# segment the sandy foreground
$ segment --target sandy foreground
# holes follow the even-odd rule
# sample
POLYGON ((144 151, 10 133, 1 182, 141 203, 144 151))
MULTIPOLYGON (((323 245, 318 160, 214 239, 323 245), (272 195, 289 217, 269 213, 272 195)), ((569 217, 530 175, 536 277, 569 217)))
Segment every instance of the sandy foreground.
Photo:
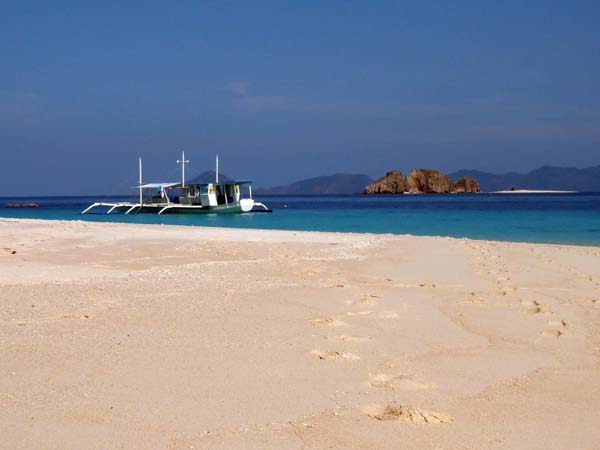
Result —
POLYGON ((0 447, 10 449, 448 449, 600 449, 600 248, 487 242, 446 238, 297 232, 0 219, 0 447))

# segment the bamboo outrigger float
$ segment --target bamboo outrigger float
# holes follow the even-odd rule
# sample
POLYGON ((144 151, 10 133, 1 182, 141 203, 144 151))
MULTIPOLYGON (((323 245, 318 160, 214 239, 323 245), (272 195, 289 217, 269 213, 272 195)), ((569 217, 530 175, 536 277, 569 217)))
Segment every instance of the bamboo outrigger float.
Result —
POLYGON ((253 212, 272 212, 267 206, 262 203, 254 201, 252 194, 252 180, 231 180, 219 182, 218 154, 216 160, 216 174, 214 183, 201 183, 185 184, 185 164, 190 162, 184 158, 186 153, 182 153, 182 159, 176 161, 182 165, 182 182, 151 183, 143 184, 142 179, 142 161, 139 157, 139 202, 95 202, 80 213, 85 214, 96 208, 108 208, 104 213, 108 214, 115 213, 127 214, 150 213, 159 215, 166 214, 237 214, 253 212), (144 198, 144 190, 153 190, 154 194, 144 198), (242 197, 242 188, 247 188, 248 197, 242 197))

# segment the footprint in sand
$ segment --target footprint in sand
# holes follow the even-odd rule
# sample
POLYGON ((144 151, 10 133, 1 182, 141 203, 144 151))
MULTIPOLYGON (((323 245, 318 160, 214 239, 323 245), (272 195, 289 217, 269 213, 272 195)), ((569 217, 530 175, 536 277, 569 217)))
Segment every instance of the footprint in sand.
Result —
POLYGON ((524 314, 534 315, 535 314, 541 314, 545 312, 543 308, 539 307, 534 307, 523 311, 524 314))
POLYGON ((371 294, 368 295, 363 297, 359 302, 365 305, 376 305, 378 304, 378 300, 377 299, 381 297, 371 294))
POLYGON ((347 312, 347 315, 350 316, 364 316, 372 314, 374 312, 371 310, 367 310, 365 311, 351 312, 347 312))
POLYGON ((395 319, 399 317, 398 313, 394 311, 383 311, 382 313, 378 314, 378 318, 385 319, 395 319))
POLYGON ((564 333, 563 331, 557 330, 544 330, 539 333, 544 337, 553 338, 557 338, 561 337, 564 333))
POLYGON ((348 352, 330 351, 316 350, 312 350, 311 354, 317 357, 321 360, 340 360, 355 361, 360 359, 359 357, 353 354, 348 352))
POLYGON ((466 294, 465 299, 462 303, 475 304, 481 304, 479 305, 487 304, 488 302, 473 292, 466 294))
POLYGON ((401 405, 395 402, 391 402, 386 404, 374 404, 365 406, 363 410, 369 417, 381 421, 396 421, 415 424, 440 424, 452 422, 452 417, 447 414, 440 412, 428 410, 422 410, 411 406, 401 405))
POLYGON ((521 300, 521 304, 525 306, 540 306, 540 304, 538 301, 526 300, 521 300))
POLYGON ((520 301, 524 306, 528 306, 532 307, 521 311, 525 314, 533 315, 534 314, 551 314, 552 312, 549 306, 541 303, 537 301, 520 301))
POLYGON ((382 373, 380 373, 372 377, 369 382, 371 386, 379 388, 395 390, 419 390, 432 389, 438 387, 434 384, 429 384, 420 382, 412 379, 412 378, 402 375, 394 376, 382 373))
POLYGON ((69 314, 67 315, 63 315, 62 318, 67 319, 88 319, 92 317, 88 314, 69 314))
POLYGON ((358 343, 365 342, 369 341, 373 339, 372 337, 360 337, 349 335, 337 335, 339 336, 335 336, 335 339, 340 341, 347 342, 358 343))
POLYGON ((332 318, 319 318, 317 319, 311 320, 312 325, 317 325, 333 327, 335 328, 348 326, 345 322, 332 318))
POLYGON ((545 330, 541 331, 540 334, 545 337, 558 338, 564 334, 565 334, 565 329, 567 325, 566 321, 562 320, 550 320, 546 322, 548 326, 555 329, 545 330))

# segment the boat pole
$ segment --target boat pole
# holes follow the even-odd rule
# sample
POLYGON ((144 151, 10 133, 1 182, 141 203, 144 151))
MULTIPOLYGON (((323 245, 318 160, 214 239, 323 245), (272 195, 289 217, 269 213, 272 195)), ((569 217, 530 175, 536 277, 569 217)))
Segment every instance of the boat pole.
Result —
POLYGON ((218 154, 216 154, 216 164, 215 179, 215 183, 219 183, 219 163, 218 154))
POLYGON ((190 160, 185 160, 185 153, 186 152, 182 151, 182 159, 175 162, 183 164, 182 165, 182 188, 185 187, 185 164, 190 162, 188 161, 190 160))
POLYGON ((140 209, 142 206, 142 160, 140 156, 139 158, 139 197, 140 209))

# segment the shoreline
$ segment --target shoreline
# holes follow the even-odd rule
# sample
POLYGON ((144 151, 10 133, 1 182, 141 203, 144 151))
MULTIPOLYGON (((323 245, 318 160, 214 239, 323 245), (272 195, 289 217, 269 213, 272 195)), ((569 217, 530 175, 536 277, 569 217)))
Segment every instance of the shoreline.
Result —
POLYGON ((600 244, 596 245, 587 243, 561 242, 550 242, 515 240, 505 240, 481 238, 463 237, 439 235, 422 235, 405 233, 405 234, 385 232, 378 233, 374 232, 333 231, 311 230, 290 230, 274 228, 252 228, 209 226, 205 225, 187 224, 136 223, 115 221, 97 221, 81 219, 41 219, 8 217, 0 216, 0 224, 3 222, 19 222, 26 223, 30 222, 35 223, 37 222, 53 224, 58 223, 73 223, 107 225, 121 225, 137 227, 157 227, 160 229, 167 229, 171 227, 177 227, 174 229, 196 229, 206 231, 210 230, 213 231, 227 232, 229 230, 241 232, 257 232, 280 233, 284 234, 289 233, 296 235, 300 233, 317 234, 336 234, 353 236, 396 237, 435 238, 443 239, 466 240, 478 242, 542 245, 600 248, 600 244))

